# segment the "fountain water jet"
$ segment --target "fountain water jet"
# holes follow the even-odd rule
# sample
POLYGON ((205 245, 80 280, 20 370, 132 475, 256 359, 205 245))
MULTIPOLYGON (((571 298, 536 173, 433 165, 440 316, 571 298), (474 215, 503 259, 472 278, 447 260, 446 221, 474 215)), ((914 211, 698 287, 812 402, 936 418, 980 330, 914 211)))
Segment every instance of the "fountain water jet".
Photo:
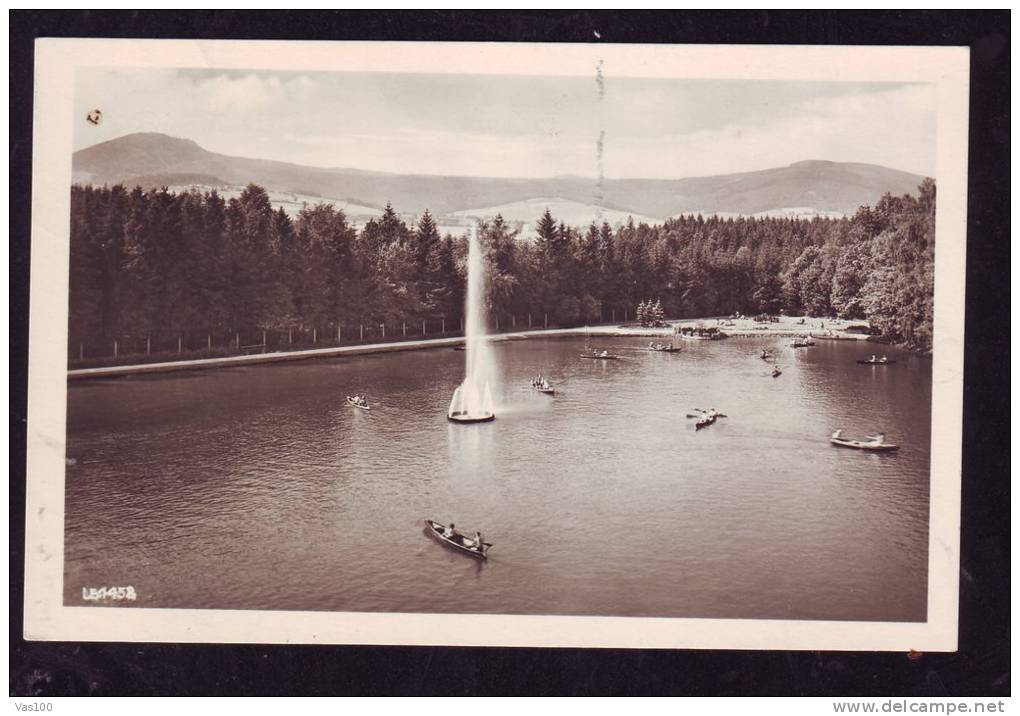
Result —
POLYGON ((465 331, 466 357, 466 372, 464 381, 454 392, 448 412, 448 419, 455 422, 467 423, 486 422, 494 419, 492 389, 495 379, 495 366, 493 353, 487 340, 484 317, 485 286, 484 263, 476 229, 472 227, 468 239, 467 283, 465 331))

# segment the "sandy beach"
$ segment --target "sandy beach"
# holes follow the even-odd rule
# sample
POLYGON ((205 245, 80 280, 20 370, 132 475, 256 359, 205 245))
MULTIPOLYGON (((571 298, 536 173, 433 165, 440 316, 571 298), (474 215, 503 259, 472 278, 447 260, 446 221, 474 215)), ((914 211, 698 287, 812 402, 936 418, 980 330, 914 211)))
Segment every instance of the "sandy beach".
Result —
MULTIPOLYGON (((678 328, 717 328, 729 337, 770 336, 808 336, 819 338, 839 340, 865 340, 868 336, 857 333, 848 333, 844 330, 850 326, 868 325, 866 320, 848 320, 794 316, 781 316, 777 322, 760 323, 749 317, 735 318, 714 318, 671 320, 666 328, 647 328, 634 325, 592 327, 589 332, 593 335, 669 336, 678 328)), ((570 330, 583 333, 585 328, 570 330)))

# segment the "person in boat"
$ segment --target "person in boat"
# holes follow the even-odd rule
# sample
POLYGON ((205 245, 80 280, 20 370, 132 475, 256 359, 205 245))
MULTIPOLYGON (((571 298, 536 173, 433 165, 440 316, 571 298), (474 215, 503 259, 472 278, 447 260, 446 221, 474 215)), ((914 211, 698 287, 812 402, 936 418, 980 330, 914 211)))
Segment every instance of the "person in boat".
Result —
POLYGON ((869 436, 870 444, 875 445, 880 445, 884 444, 885 440, 885 433, 879 433, 873 436, 869 436))
POLYGON ((484 552, 484 545, 482 536, 480 532, 476 530, 475 536, 472 545, 474 549, 480 552, 484 552))
POLYGON ((608 354, 607 350, 603 350, 600 355, 600 357, 604 357, 608 356, 608 354))
POLYGON ((448 526, 444 528, 443 532, 443 536, 448 539, 452 539, 458 534, 455 528, 455 524, 451 522, 448 526))
POLYGON ((884 363, 889 361, 886 355, 884 353, 879 361, 884 363))
POLYGON ((875 362, 877 362, 876 355, 874 354, 871 355, 870 361, 874 363, 875 362))
POLYGON ((831 435, 832 439, 834 439, 838 440, 842 439, 842 431, 841 429, 837 429, 831 435))

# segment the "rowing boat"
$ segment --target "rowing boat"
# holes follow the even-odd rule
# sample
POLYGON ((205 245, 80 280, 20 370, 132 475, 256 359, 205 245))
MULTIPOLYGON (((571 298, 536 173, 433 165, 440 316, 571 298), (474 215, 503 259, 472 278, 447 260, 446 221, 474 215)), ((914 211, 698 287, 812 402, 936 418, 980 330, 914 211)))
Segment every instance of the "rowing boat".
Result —
POLYGON ((857 360, 856 363, 864 365, 886 365, 893 364, 897 362, 896 360, 869 360, 857 360))
POLYGON ((584 358, 602 360, 614 360, 618 359, 618 356, 610 354, 590 353, 581 353, 579 357, 584 358))
POLYGON ((552 386, 546 387, 532 386, 535 390, 541 393, 549 395, 555 395, 555 390, 552 386))
POLYGON ((446 527, 442 524, 425 518, 425 530, 428 535, 450 549, 463 553, 478 559, 487 560, 487 553, 491 547, 491 543, 483 541, 483 549, 479 550, 473 546, 468 545, 472 540, 459 533, 455 532, 451 538, 444 535, 446 527))
POLYGON ((897 450, 898 446, 893 444, 885 443, 885 437, 884 433, 879 433, 875 435, 869 435, 866 440, 860 440, 844 438, 841 429, 833 432, 830 437, 830 443, 837 446, 872 451, 890 451, 897 450))
POLYGON ((370 406, 366 404, 359 403, 355 401, 348 395, 346 398, 347 403, 353 407, 364 410, 368 411, 372 410, 370 406))
POLYGON ((476 415, 472 415, 466 410, 450 412, 447 416, 448 421, 452 422, 465 424, 490 422, 494 420, 494 414, 490 412, 486 412, 476 415))
POLYGON ((900 446, 893 444, 883 443, 879 443, 872 441, 864 441, 834 437, 830 437, 830 443, 837 446, 876 452, 886 452, 898 450, 900 446))

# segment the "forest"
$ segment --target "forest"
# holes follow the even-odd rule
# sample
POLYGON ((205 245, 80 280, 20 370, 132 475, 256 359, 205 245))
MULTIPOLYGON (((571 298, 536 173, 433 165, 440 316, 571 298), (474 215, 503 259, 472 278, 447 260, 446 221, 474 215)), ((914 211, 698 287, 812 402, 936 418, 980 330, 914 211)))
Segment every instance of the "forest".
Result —
MULTIPOLYGON (((409 226, 389 204, 382 215, 357 228, 333 204, 306 205, 295 218, 272 206, 265 189, 251 184, 237 197, 226 200, 216 192, 150 190, 74 185, 71 190, 69 343, 111 341, 123 336, 221 334, 239 331, 317 331, 317 335, 357 335, 357 326, 435 323, 457 327, 464 311, 466 236, 440 235, 435 218, 426 211, 409 226)), ((488 258, 488 315, 493 326, 521 328, 526 316, 551 327, 633 319, 641 301, 658 301, 669 319, 764 313, 866 319, 887 339, 924 352, 932 348, 935 182, 925 178, 915 195, 887 196, 843 219, 676 217, 657 225, 638 224, 567 226, 546 211, 537 221, 535 237, 522 237, 499 216, 478 225, 477 233, 488 258)))

